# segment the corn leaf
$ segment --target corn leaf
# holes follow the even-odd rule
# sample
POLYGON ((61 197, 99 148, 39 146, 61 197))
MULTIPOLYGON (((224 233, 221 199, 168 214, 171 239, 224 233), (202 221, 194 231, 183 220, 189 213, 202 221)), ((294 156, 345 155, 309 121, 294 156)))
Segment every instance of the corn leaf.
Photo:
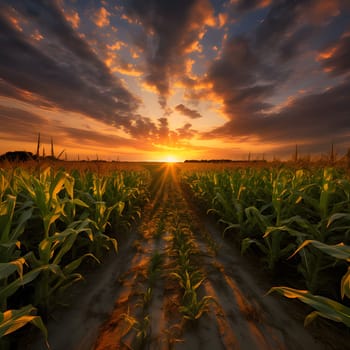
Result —
POLYGON ((350 297, 350 267, 348 267, 347 273, 342 277, 341 284, 341 297, 344 298, 345 294, 349 299, 350 297))
POLYGON ((3 279, 8 277, 14 272, 17 270, 18 273, 21 278, 22 278, 23 274, 23 266, 25 263, 26 262, 24 258, 22 257, 7 263, 0 263, 0 279, 3 279))
POLYGON ((306 324, 313 320, 317 316, 321 316, 329 319, 334 321, 344 323, 348 327, 350 327, 350 308, 331 299, 322 296, 314 295, 310 293, 306 290, 300 290, 287 287, 272 287, 267 294, 274 292, 276 292, 288 298, 296 298, 305 303, 317 310, 317 311, 306 317, 305 324, 306 324))
POLYGON ((332 215, 331 215, 329 219, 328 220, 327 224, 327 228, 331 226, 334 222, 341 219, 345 219, 350 220, 350 214, 348 213, 336 213, 332 215))
POLYGON ((8 310, 3 313, 0 312, 0 338, 15 331, 30 322, 41 330, 47 340, 48 333, 47 335, 47 329, 42 321, 41 317, 33 315, 36 310, 32 305, 28 305, 18 310, 8 310))
POLYGON ((314 240, 307 240, 303 242, 293 254, 292 256, 293 256, 306 246, 310 244, 312 245, 323 252, 337 259, 344 260, 350 262, 350 246, 346 245, 343 244, 345 243, 341 243, 334 245, 330 245, 314 240))

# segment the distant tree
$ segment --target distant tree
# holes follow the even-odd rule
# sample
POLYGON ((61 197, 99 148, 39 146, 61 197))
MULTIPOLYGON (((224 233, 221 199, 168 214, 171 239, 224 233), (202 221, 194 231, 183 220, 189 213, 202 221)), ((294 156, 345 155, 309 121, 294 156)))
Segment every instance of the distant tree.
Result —
POLYGON ((20 162, 36 159, 36 156, 31 153, 32 152, 20 151, 10 151, 12 152, 7 152, 4 154, 0 156, 0 161, 11 161, 9 162, 22 161, 20 162))

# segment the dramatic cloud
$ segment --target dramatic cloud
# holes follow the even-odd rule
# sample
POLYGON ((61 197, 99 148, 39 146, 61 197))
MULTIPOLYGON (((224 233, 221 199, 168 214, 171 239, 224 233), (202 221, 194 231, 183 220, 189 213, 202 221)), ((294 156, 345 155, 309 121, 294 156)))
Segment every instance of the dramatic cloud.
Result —
POLYGON ((199 41, 203 36, 206 26, 212 26, 216 24, 213 14, 213 9, 209 0, 190 0, 172 1, 154 0, 146 2, 142 0, 131 0, 125 5, 129 16, 136 19, 145 28, 147 35, 147 39, 140 44, 147 54, 148 72, 145 79, 148 84, 156 88, 160 96, 159 100, 162 106, 165 107, 167 98, 170 93, 170 80, 186 73, 185 54, 193 51, 200 50, 199 45, 199 41))
POLYGON ((109 18, 111 14, 103 7, 101 7, 94 15, 93 20, 95 24, 99 27, 104 27, 109 25, 110 23, 109 18))
POLYGON ((175 107, 176 112, 177 111, 178 111, 184 115, 187 116, 192 119, 201 118, 202 116, 198 111, 190 109, 184 105, 182 104, 180 104, 175 107))
POLYGON ((208 78, 212 83, 214 93, 223 100, 224 106, 224 111, 233 118, 242 116, 249 113, 259 112, 260 110, 270 108, 269 104, 265 102, 265 98, 271 95, 278 80, 279 76, 273 67, 266 66, 257 54, 253 50, 248 39, 243 37, 236 37, 227 42, 222 55, 220 59, 213 62, 208 73, 208 78))
POLYGON ((196 131, 191 129, 192 127, 193 126, 189 123, 186 123, 183 127, 177 129, 178 135, 180 139, 191 139, 196 133, 196 131))
POLYGON ((325 70, 335 75, 345 74, 350 72, 350 32, 344 35, 334 46, 331 46, 321 53, 318 58, 321 62, 325 70))
POLYGON ((99 132, 91 130, 86 130, 74 128, 64 127, 58 127, 59 136, 65 139, 70 139, 73 144, 75 144, 78 142, 85 148, 100 146, 102 145, 107 148, 115 148, 116 146, 129 147, 137 148, 137 141, 124 138, 114 135, 99 132))
POLYGON ((266 142, 287 141, 297 142, 302 141, 306 142, 316 139, 324 141, 328 144, 337 138, 346 135, 350 135, 350 123, 349 119, 350 99, 348 98, 350 89, 350 79, 336 87, 327 90, 319 94, 311 94, 307 96, 298 98, 292 101, 278 113, 265 114, 259 113, 243 118, 238 118, 230 121, 224 125, 211 132, 207 137, 229 136, 233 138, 243 136, 254 136, 266 142))
POLYGON ((0 105, 0 126, 1 124, 0 134, 2 139, 6 138, 10 139, 14 139, 14 136, 23 141, 27 141, 32 139, 34 134, 35 136, 39 132, 41 128, 48 124, 46 120, 42 117, 36 114, 16 108, 3 106, 0 105))
POLYGON ((47 135, 57 135, 70 149, 84 148, 85 153, 103 150, 114 153, 114 147, 125 147, 125 154, 130 150, 133 158, 140 153, 140 159, 151 159, 149 152, 182 152, 187 158, 192 150, 194 158, 210 154, 224 158, 238 157, 250 151, 266 149, 285 156, 295 142, 309 151, 323 150, 333 140, 343 152, 349 147, 350 125, 349 111, 350 71, 350 4, 348 0, 182 0, 176 1, 154 0, 101 1, 39 0, 3 0, 0 4, 0 154, 9 146, 3 140, 20 140, 22 145, 40 130, 47 135))
POLYGON ((114 125, 126 125, 124 119, 132 116, 139 104, 139 100, 131 94, 100 60, 85 41, 78 36, 66 20, 62 12, 55 4, 41 1, 13 1, 18 11, 35 21, 54 41, 43 51, 40 46, 34 46, 23 33, 18 31, 8 20, 6 14, 9 9, 3 6, 0 16, 0 44, 4 53, 0 56, 0 77, 9 84, 15 87, 38 95, 60 108, 85 114, 114 125))
POLYGON ((260 8, 268 6, 271 2, 271 0, 231 0, 230 3, 234 10, 240 12, 244 12, 258 8, 260 8))
POLYGON ((77 29, 79 27, 80 21, 80 17, 78 12, 74 11, 67 11, 69 12, 65 12, 65 16, 67 21, 71 24, 74 29, 77 29))

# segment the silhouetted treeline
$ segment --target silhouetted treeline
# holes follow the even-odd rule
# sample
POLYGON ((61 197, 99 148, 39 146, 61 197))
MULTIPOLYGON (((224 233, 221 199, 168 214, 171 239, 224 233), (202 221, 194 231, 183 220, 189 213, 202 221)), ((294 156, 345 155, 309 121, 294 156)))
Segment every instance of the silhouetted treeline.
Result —
POLYGON ((26 161, 33 160, 37 158, 33 153, 24 151, 12 151, 8 152, 4 153, 6 154, 0 155, 0 161, 8 161, 12 162, 19 161, 26 161))

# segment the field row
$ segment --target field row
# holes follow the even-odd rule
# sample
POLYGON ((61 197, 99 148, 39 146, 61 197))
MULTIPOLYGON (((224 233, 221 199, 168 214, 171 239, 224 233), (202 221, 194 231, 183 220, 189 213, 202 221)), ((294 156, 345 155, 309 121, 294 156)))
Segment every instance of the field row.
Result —
POLYGON ((20 168, 14 169, 0 169, 0 349, 11 348, 11 336, 4 336, 12 333, 30 322, 41 329, 47 338, 47 332, 44 324, 50 312, 60 301, 67 288, 83 278, 79 268, 84 259, 86 264, 98 263, 108 249, 117 251, 118 230, 122 230, 131 225, 133 221, 141 215, 141 207, 148 197, 149 172, 143 171, 119 171, 103 175, 87 170, 55 170, 52 166, 32 173, 20 168))
POLYGON ((316 169, 297 169, 283 168, 239 168, 226 171, 182 171, 182 180, 190 189, 197 201, 209 213, 213 214, 224 227, 223 234, 234 240, 239 244, 242 254, 247 253, 258 256, 266 269, 270 270, 273 276, 278 279, 282 278, 288 286, 270 288, 270 292, 277 292, 289 298, 297 298, 309 305, 316 311, 309 314, 305 320, 306 325, 318 315, 350 326, 350 310, 349 306, 350 290, 350 178, 344 170, 334 168, 316 169))

